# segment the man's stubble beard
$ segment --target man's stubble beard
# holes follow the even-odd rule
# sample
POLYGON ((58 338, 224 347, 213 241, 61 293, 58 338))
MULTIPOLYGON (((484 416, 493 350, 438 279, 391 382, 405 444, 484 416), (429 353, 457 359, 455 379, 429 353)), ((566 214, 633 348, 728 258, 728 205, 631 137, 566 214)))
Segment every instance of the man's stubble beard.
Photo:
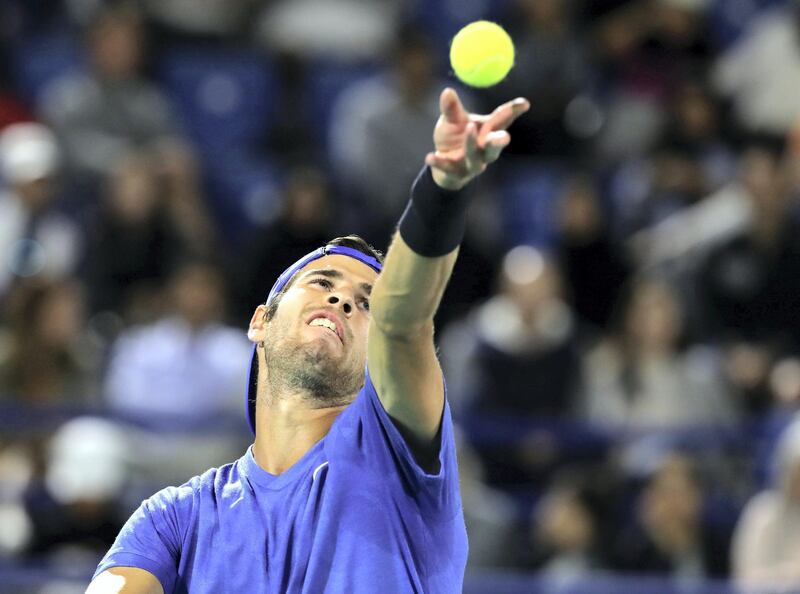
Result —
POLYGON ((305 343, 289 334, 286 328, 272 327, 265 342, 265 357, 271 397, 278 396, 283 393, 303 393, 303 400, 311 403, 317 408, 325 408, 345 405, 351 402, 353 397, 364 384, 364 375, 363 366, 351 371, 336 359, 327 348, 316 341, 305 343))

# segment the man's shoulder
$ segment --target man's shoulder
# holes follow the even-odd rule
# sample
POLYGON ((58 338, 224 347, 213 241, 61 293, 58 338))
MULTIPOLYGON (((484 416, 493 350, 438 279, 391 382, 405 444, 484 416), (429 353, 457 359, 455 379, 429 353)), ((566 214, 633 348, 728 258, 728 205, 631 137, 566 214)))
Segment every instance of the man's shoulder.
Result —
POLYGON ((193 477, 181 485, 175 486, 168 486, 156 492, 145 501, 145 506, 152 510, 163 510, 170 509, 181 515, 196 513, 202 505, 217 502, 220 495, 229 496, 232 490, 241 490, 242 486, 237 460, 219 467, 211 468, 199 475, 193 477))

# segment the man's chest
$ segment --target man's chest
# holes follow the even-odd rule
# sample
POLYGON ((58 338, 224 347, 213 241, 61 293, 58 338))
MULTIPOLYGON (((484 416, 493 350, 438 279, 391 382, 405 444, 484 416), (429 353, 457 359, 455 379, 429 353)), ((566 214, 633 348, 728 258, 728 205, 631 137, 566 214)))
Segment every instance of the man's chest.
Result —
POLYGON ((409 534, 419 534, 421 526, 414 514, 402 513, 378 477, 354 474, 339 476, 326 465, 312 473, 311 480, 295 489, 247 494, 225 506, 203 505, 185 539, 179 566, 181 579, 191 594, 230 591, 293 592, 323 592, 331 574, 344 571, 353 576, 369 571, 369 565, 381 566, 407 555, 409 534))

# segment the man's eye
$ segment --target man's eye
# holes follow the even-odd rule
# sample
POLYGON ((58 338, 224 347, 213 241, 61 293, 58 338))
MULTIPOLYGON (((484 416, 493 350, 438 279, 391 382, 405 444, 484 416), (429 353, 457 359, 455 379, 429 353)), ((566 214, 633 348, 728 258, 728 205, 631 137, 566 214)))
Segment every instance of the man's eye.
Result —
POLYGON ((321 279, 315 279, 310 282, 313 283, 311 284, 316 283, 326 288, 331 288, 332 284, 329 280, 320 278, 321 279))
POLYGON ((363 308, 368 311, 369 311, 370 308, 369 301, 368 299, 363 299, 361 303, 363 308))

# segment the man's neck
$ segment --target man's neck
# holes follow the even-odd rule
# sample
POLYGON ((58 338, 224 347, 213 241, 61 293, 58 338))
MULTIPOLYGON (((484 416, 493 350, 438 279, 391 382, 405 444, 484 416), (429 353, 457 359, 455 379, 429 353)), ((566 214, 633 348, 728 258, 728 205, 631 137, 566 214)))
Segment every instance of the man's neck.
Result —
POLYGON ((256 462, 263 469, 273 475, 280 475, 292 466, 321 439, 328 433, 334 421, 345 406, 339 406, 327 408, 314 408, 295 395, 284 398, 273 398, 266 402, 260 399, 257 415, 257 434, 253 449, 256 462))

